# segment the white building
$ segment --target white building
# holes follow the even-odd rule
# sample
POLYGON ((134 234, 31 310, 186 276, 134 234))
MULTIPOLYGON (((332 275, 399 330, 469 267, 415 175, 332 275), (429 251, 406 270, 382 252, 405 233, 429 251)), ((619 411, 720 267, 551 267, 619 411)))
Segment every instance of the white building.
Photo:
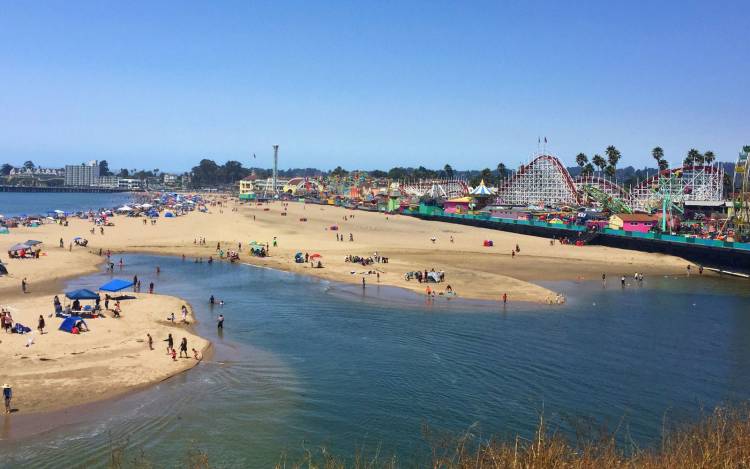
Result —
POLYGON ((65 186, 96 186, 99 182, 99 175, 100 169, 97 161, 92 161, 88 163, 79 165, 65 165, 65 186))
POLYGON ((118 187, 121 189, 134 190, 138 190, 142 189, 142 181, 138 179, 126 178, 118 178, 118 187))
POLYGON ((119 188, 119 182, 120 178, 116 176, 100 176, 98 180, 97 186, 107 188, 119 188))

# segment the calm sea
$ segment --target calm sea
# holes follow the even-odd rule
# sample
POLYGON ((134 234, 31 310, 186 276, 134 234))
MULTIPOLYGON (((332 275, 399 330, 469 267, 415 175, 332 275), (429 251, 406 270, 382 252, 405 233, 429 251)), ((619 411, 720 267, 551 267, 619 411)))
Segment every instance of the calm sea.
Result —
MULTIPOLYGON (((478 437, 520 435, 531 436, 541 411, 553 426, 571 435, 584 422, 618 428, 621 439, 656 445, 663 423, 699 417, 702 408, 750 399, 750 299, 745 281, 708 278, 647 278, 642 286, 592 283, 566 283, 553 286, 566 292, 570 301, 562 307, 445 302, 426 304, 420 296, 378 287, 346 287, 282 272, 241 265, 191 263, 172 258, 126 255, 122 279, 137 274, 146 285, 153 280, 158 292, 182 296, 194 305, 200 322, 197 330, 215 343, 215 354, 195 369, 91 412, 79 410, 80 421, 38 436, 0 445, 0 467, 104 466, 112 446, 126 445, 134 457, 139 450, 162 465, 181 460, 189 448, 206 450, 213 464, 222 467, 270 467, 285 453, 295 460, 305 449, 325 446, 339 455, 350 456, 358 449, 398 455, 401 462, 421 462, 429 450, 422 433, 423 424, 437 431, 470 432, 478 437), (219 312, 226 317, 224 333, 219 335, 214 323, 219 312), (210 294, 226 302, 224 306, 208 307, 210 294)), ((110 277, 105 273, 71 281, 70 288, 98 286, 110 277)), ((167 355, 155 350, 153 359, 166 360, 167 355)), ((66 399, 65 395, 50 395, 49 399, 66 399)), ((93 321, 93 335, 102 326, 93 321)))
POLYGON ((129 193, 4 193, 0 194, 0 213, 6 217, 22 215, 45 215, 49 212, 56 210, 67 212, 104 208, 114 208, 130 201, 133 195, 129 193))

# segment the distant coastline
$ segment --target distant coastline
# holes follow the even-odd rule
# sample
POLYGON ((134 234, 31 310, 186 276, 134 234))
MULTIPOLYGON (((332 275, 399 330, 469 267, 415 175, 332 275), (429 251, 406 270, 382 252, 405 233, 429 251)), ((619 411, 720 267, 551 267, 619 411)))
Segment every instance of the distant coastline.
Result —
POLYGON ((135 192, 144 192, 141 190, 133 190, 121 188, 89 187, 70 187, 66 186, 52 187, 37 187, 0 185, 0 192, 42 193, 112 193, 135 192))

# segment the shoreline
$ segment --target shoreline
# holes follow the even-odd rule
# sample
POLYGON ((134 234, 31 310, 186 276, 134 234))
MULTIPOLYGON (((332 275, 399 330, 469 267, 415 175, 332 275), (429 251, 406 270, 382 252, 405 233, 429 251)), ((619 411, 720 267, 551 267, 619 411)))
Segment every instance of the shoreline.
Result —
MULTIPOLYGON (((543 305, 554 291, 536 282, 596 280, 603 270, 618 276, 634 269, 647 273, 678 275, 685 261, 667 256, 596 247, 551 246, 546 239, 369 212, 354 212, 338 207, 275 203, 268 205, 238 203, 216 196, 208 213, 191 212, 187 215, 145 224, 144 219, 122 216, 112 217, 115 226, 104 228, 104 234, 92 231, 88 247, 56 247, 60 238, 67 244, 72 236, 82 236, 93 226, 88 220, 70 219, 70 226, 52 224, 14 229, 4 240, 10 243, 32 238, 43 241, 46 247, 41 258, 6 261, 10 275, 0 278, 0 293, 3 305, 14 303, 31 304, 28 311, 44 311, 52 295, 59 293, 69 280, 100 271, 105 258, 95 253, 112 251, 112 262, 117 263, 117 254, 138 254, 178 257, 184 256, 186 262, 211 256, 219 260, 218 251, 243 244, 240 263, 309 277, 331 283, 335 293, 356 298, 360 281, 366 278, 367 290, 393 290, 393 295, 416 303, 425 298, 424 288, 428 285, 436 289, 452 285, 458 296, 447 301, 445 296, 436 296, 434 306, 439 310, 455 300, 456 307, 469 309, 474 302, 480 306, 503 308, 501 292, 509 292, 509 304, 543 305), (429 267, 446 271, 446 283, 427 284, 404 280, 403 273, 429 267), (343 261, 346 255, 370 255, 381 252, 391 260, 387 263, 375 263, 365 266, 343 261), (311 269, 308 263, 294 263, 294 252, 322 252, 324 269, 311 269), (250 240, 269 243, 277 237, 279 244, 271 247, 269 257, 251 257, 246 250, 250 240), (20 293, 20 280, 29 277, 30 294, 20 293), (496 239, 497 250, 482 247, 482 239, 496 239), (381 283, 376 283, 376 277, 362 272, 380 271, 381 283), (520 244, 522 248, 517 256, 508 253, 520 244), (344 241, 344 233, 353 233, 354 241, 344 241)), ((111 396, 89 396, 77 405, 116 398, 163 381, 195 366, 198 362, 129 386, 111 396)), ((43 415, 72 407, 59 404, 55 406, 19 406, 25 415, 43 415)), ((76 373, 103 369, 95 357, 76 360, 76 373)), ((203 355, 213 348, 211 342, 197 335, 191 324, 187 329, 177 328, 207 343, 201 348, 203 355)), ((143 371, 150 365, 150 359, 144 355, 128 366, 143 371)), ((185 301, 180 298, 152 295, 172 304, 172 311, 185 301)), ((160 328, 167 326, 157 312, 148 325, 160 328)), ((122 379, 126 369, 109 371, 114 379, 122 379)), ((138 344, 140 336, 130 331, 127 339, 138 344)), ((36 323, 32 314, 22 322, 33 327, 36 323)), ((147 286, 149 273, 138 272, 147 286)), ((197 322, 194 309, 189 306, 191 320, 197 322)), ((17 379, 12 372, 5 378, 12 383, 17 379)), ((379 293, 366 299, 380 302, 379 293)), ((14 403, 21 401, 17 388, 14 403)), ((161 337, 153 335, 158 347, 161 337)), ((92 344, 85 352, 97 348, 92 344)), ((124 313, 129 314, 127 302, 124 313)))

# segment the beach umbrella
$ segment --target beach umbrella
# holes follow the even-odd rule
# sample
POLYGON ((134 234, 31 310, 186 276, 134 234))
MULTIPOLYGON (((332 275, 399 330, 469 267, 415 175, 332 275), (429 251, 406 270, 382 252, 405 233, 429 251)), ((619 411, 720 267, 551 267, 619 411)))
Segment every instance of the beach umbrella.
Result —
POLYGON ((322 258, 322 255, 318 253, 315 253, 311 255, 308 257, 311 259, 319 258, 322 258))
POLYGON ((123 206, 117 209, 118 212, 128 212, 133 210, 134 209, 126 205, 123 206))
POLYGON ((25 250, 30 248, 31 247, 25 244, 19 243, 14 245, 9 248, 10 251, 16 251, 25 250))
POLYGON ((144 209, 149 209, 153 207, 153 205, 151 204, 146 203, 139 206, 144 209))
POLYGON ((30 246, 34 246, 40 244, 42 244, 42 241, 34 240, 28 240, 23 244, 30 246))
POLYGON ((65 213, 64 211, 60 210, 54 210, 54 214, 55 213, 60 215, 65 213))

